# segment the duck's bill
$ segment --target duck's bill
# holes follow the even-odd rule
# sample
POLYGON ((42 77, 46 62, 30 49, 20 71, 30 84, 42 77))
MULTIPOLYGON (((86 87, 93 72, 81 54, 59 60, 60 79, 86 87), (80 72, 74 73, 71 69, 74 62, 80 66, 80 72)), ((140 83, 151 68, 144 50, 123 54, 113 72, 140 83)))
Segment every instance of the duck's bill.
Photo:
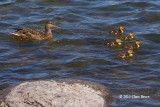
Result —
POLYGON ((61 29, 61 28, 55 25, 54 28, 61 29))

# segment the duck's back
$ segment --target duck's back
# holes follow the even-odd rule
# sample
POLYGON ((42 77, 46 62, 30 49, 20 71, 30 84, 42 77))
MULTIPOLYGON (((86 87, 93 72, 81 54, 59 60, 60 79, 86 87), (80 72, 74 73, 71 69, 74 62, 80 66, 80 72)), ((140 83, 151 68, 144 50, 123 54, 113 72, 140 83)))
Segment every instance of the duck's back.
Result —
POLYGON ((26 38, 38 40, 42 40, 45 39, 45 33, 42 31, 35 29, 23 29, 19 30, 17 32, 11 33, 11 34, 18 36, 22 36, 20 37, 26 38))

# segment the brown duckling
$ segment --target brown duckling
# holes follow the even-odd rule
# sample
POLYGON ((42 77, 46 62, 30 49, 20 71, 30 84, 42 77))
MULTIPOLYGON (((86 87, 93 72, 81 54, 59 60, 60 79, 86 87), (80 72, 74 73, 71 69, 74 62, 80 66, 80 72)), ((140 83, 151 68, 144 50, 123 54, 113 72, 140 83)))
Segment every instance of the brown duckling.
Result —
POLYGON ((129 36, 121 36, 120 39, 123 40, 129 40, 134 38, 134 34, 135 33, 131 32, 130 31, 129 36))
POLYGON ((140 40, 136 40, 135 44, 131 45, 125 46, 126 49, 135 49, 140 48, 140 42, 141 44, 140 40))
POLYGON ((17 29, 17 31, 15 32, 10 32, 11 34, 19 37, 24 38, 35 40, 42 40, 49 39, 53 39, 53 37, 52 33, 51 28, 56 28, 60 29, 60 28, 56 26, 53 22, 49 21, 45 24, 45 32, 39 30, 33 29, 17 29))
POLYGON ((124 30, 124 26, 119 26, 119 29, 116 29, 109 32, 111 34, 116 35, 120 35, 124 33, 123 28, 124 30))
POLYGON ((122 42, 122 40, 118 38, 119 39, 114 40, 116 41, 107 42, 106 45, 109 46, 113 47, 116 46, 120 46, 122 42))
POLYGON ((122 58, 122 59, 130 57, 134 56, 133 55, 133 50, 128 50, 128 52, 126 53, 121 53, 117 55, 118 58, 122 58))

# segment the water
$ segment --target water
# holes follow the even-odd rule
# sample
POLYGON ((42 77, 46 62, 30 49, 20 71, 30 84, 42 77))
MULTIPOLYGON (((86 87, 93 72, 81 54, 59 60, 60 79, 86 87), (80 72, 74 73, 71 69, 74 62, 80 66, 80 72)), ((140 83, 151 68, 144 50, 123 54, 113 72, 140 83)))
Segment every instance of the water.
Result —
POLYGON ((1 0, 0 5, 0 89, 4 89, 13 84, 29 80, 46 79, 69 78, 73 78, 94 81, 103 84, 111 90, 115 101, 110 105, 121 107, 135 106, 139 107, 146 106, 160 106, 160 74, 160 49, 159 45, 160 41, 160 0, 152 0, 148 1, 144 0, 125 0, 121 1, 117 0, 66 0, 1 0), (120 25, 125 25, 125 35, 132 31, 135 33, 137 39, 141 40, 141 48, 135 52, 133 57, 127 60, 123 60, 116 58, 116 54, 126 51, 122 48, 117 48, 107 47, 104 45, 105 41, 111 40, 117 38, 117 37, 107 34, 110 30, 118 27, 120 25), (47 20, 55 21, 56 25, 62 28, 61 30, 53 29, 54 37, 54 42, 50 43, 44 42, 26 42, 13 39, 9 33, 14 31, 13 27, 34 28, 44 30, 44 25, 47 20), (142 95, 151 97, 149 98, 137 98, 142 95))

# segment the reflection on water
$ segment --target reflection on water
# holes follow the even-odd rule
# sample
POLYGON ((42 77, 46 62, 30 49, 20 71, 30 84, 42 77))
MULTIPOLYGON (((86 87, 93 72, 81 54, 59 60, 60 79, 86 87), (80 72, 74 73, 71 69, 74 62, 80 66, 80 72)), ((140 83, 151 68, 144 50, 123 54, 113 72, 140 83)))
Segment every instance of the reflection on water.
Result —
MULTIPOLYGON (((73 78, 94 81, 105 85, 112 91, 113 95, 117 100, 110 105, 122 107, 131 105, 136 106, 156 106, 160 105, 159 101, 160 97, 160 93, 159 89, 160 85, 160 76, 158 75, 160 72, 160 61, 159 63, 160 56, 159 52, 160 52, 159 44, 160 40, 159 11, 160 8, 159 1, 134 0, 134 2, 126 0, 122 1, 114 0, 100 0, 52 0, 1 0, 0 5, 0 23, 1 27, 0 32, 0 89, 4 89, 13 84, 28 80, 64 78, 73 78), (135 51, 134 56, 124 60, 116 58, 117 53, 126 52, 122 47, 116 48, 104 46, 104 42, 113 40, 120 36, 109 35, 109 31, 118 27, 120 25, 126 26, 125 27, 124 31, 127 36, 129 32, 135 32, 135 38, 141 40, 141 48, 135 51), (45 42, 21 41, 13 38, 8 32, 13 32, 15 27, 30 28, 35 28, 44 31, 44 25, 47 20, 54 21, 56 25, 61 27, 61 30, 53 29, 52 31, 54 35, 54 42, 45 42), (150 98, 143 98, 139 99, 135 98, 119 98, 120 95, 150 96, 150 98)), ((128 43, 123 42, 126 46, 128 43)))

